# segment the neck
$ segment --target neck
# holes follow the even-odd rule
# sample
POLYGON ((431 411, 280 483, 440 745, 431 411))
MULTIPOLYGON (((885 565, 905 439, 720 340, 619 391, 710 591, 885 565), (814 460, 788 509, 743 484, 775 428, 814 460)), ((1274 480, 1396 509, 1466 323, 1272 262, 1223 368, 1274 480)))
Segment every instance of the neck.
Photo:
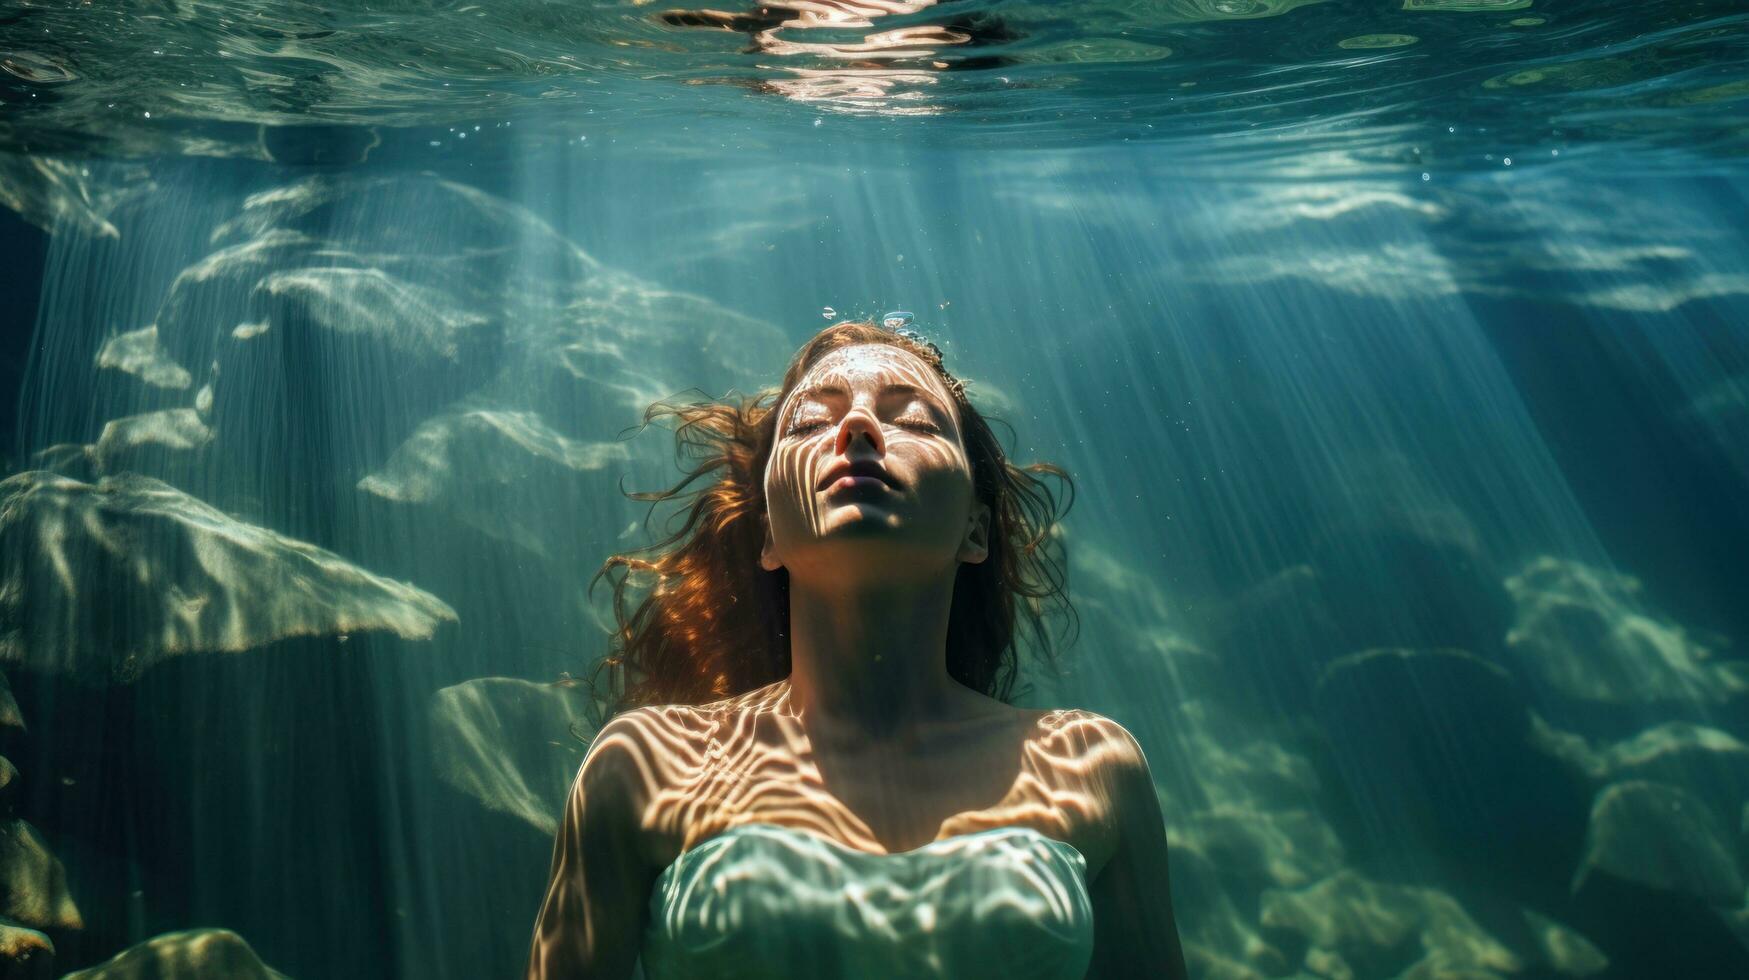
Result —
POLYGON ((971 692, 948 675, 946 664, 946 638, 955 569, 949 569, 944 580, 843 584, 813 588, 792 578, 790 586, 790 703, 810 729, 829 741, 903 741, 915 736, 921 726, 964 712, 971 692))

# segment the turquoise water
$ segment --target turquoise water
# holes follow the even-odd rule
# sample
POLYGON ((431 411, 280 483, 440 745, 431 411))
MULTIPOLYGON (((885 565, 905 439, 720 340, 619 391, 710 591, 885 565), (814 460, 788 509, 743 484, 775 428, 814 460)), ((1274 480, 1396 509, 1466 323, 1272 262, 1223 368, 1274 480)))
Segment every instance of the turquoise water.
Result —
POLYGON ((907 309, 986 412, 1009 422, 1012 457, 1061 463, 1077 489, 1063 532, 1080 629, 1057 678, 1029 667, 1024 705, 1085 707, 1120 721, 1146 749, 1172 846, 1173 898, 1192 977, 1728 977, 1749 974, 1749 660, 1749 202, 1749 14, 1731 3, 1617 4, 1515 0, 941 3, 852 23, 786 27, 736 7, 735 30, 679 25, 656 4, 31 3, 0 11, 1 454, 0 557, 0 948, 40 950, 0 970, 43 977, 199 945, 216 976, 369 977, 515 977, 525 961, 563 798, 588 743, 581 678, 607 649, 605 603, 586 583, 606 556, 650 541, 645 508, 622 495, 674 481, 672 434, 630 431, 655 399, 774 385, 793 350, 828 322, 907 309))

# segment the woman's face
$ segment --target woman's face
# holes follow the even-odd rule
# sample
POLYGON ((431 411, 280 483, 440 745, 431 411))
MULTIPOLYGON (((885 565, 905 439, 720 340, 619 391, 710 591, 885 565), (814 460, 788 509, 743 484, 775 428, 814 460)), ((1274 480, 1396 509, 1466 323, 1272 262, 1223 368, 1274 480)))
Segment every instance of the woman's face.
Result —
POLYGON ((981 562, 987 554, 989 506, 976 501, 956 405, 936 371, 919 357, 889 344, 861 344, 834 350, 811 366, 779 409, 777 439, 766 470, 767 536, 761 563, 766 569, 787 568, 792 576, 821 576, 821 580, 869 577, 885 582, 934 577, 964 561, 981 562))

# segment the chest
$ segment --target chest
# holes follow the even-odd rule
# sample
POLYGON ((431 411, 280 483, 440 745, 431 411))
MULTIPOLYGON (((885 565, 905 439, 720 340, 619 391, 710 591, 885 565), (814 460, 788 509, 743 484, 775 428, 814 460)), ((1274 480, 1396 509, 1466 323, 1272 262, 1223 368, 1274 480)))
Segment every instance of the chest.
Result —
POLYGON ((1028 715, 917 746, 827 745, 812 739, 789 718, 756 719, 702 739, 693 767, 676 767, 652 810, 659 860, 668 862, 699 843, 746 824, 778 825, 806 830, 856 851, 885 855, 914 851, 935 841, 1010 826, 1026 826, 1056 840, 1072 844, 1096 862, 1106 850, 1107 823, 1081 765, 1028 715))

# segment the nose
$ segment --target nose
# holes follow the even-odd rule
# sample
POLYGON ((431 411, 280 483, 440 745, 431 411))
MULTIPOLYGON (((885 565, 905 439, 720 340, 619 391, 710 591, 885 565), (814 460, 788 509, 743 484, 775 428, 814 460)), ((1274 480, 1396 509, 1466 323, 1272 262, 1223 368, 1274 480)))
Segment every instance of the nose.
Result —
POLYGON ((878 454, 884 456, 885 452, 884 439, 879 422, 867 407, 859 405, 851 408, 841 422, 836 441, 835 450, 837 454, 844 455, 858 435, 865 435, 878 454))

